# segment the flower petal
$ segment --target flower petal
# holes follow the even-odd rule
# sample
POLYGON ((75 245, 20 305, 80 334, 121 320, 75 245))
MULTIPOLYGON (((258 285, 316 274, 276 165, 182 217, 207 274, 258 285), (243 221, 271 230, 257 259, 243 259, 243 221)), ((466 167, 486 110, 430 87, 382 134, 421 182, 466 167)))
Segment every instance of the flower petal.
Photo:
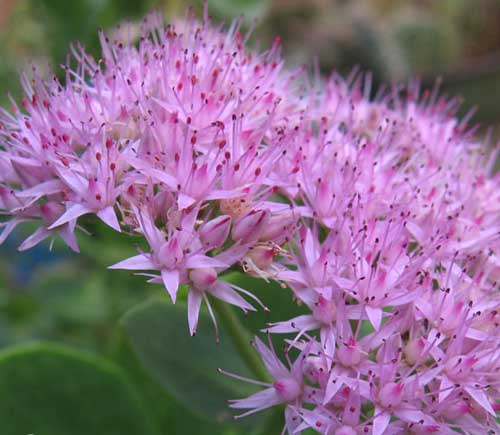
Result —
POLYGON ((179 278, 180 278, 178 270, 162 270, 161 275, 163 282, 168 292, 172 299, 173 303, 175 303, 178 289, 179 285, 179 278))

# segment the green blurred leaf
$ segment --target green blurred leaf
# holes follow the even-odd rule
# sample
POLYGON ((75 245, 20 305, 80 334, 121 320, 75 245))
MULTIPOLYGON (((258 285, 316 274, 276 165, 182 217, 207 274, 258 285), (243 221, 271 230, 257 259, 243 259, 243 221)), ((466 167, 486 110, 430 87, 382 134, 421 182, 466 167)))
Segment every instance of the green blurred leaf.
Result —
POLYGON ((172 305, 164 300, 150 300, 131 310, 122 320, 122 324, 134 350, 152 377, 176 399, 197 414, 222 422, 232 418, 226 400, 241 397, 251 392, 246 384, 236 381, 218 373, 217 369, 221 367, 229 371, 248 376, 248 371, 234 349, 228 338, 221 334, 221 343, 216 345, 212 323, 205 313, 201 312, 198 333, 195 337, 190 337, 187 328, 187 318, 186 307, 180 304, 172 305))
POLYGON ((126 338, 121 334, 116 341, 116 346, 112 353, 112 359, 127 371, 129 377, 143 397, 159 426, 164 434, 187 435, 197 434, 198 435, 205 435, 238 433, 235 428, 235 425, 222 424, 202 418, 190 412, 188 408, 180 404, 166 392, 164 388, 153 380, 139 360, 138 360, 126 338))
POLYGON ((152 435, 156 434, 138 396, 120 370, 107 362, 71 349, 50 344, 34 344, 10 348, 0 353, 0 394, 3 399, 0 402, 1 435, 15 435, 32 433, 38 435, 114 435, 152 435))
POLYGON ((248 22, 252 20, 264 17, 271 5, 271 0, 211 0, 209 3, 210 12, 223 19, 234 18, 243 15, 245 20, 248 22))

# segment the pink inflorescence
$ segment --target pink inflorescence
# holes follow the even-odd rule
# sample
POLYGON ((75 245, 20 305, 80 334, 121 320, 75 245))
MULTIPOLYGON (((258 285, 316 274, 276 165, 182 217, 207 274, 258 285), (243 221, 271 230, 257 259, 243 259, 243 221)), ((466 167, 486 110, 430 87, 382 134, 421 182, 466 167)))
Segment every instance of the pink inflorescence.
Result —
POLYGON ((143 237, 150 248, 110 267, 136 271, 165 286, 174 303, 181 284, 187 287, 189 333, 196 334, 200 305, 205 303, 215 322, 209 298, 215 297, 249 312, 262 304, 251 292, 219 278, 229 269, 239 267, 246 273, 285 285, 309 314, 267 325, 268 334, 286 334, 287 366, 259 338, 254 342, 272 379, 259 394, 230 403, 247 414, 285 403, 286 428, 290 434, 310 429, 325 435, 455 433, 478 434, 497 433, 496 413, 500 407, 500 295, 497 282, 500 276, 500 179, 493 171, 496 158, 466 124, 455 117, 458 101, 439 97, 437 90, 421 92, 417 82, 371 96, 370 75, 354 74, 345 79, 334 73, 328 81, 311 85, 303 69, 284 69, 278 39, 267 52, 257 53, 244 48, 248 39, 236 21, 229 30, 213 27, 207 17, 201 23, 190 16, 184 22, 164 27, 155 15, 145 20, 138 44, 126 27, 118 30, 113 41, 101 33, 103 60, 96 61, 77 45, 73 50, 73 67, 67 65, 65 85, 56 80, 24 79, 25 96, 21 105, 0 113, 0 207, 11 219, 2 223, 1 243, 21 222, 36 221, 40 227, 19 246, 22 251, 58 234, 71 249, 79 251, 75 233, 83 215, 93 215, 118 232, 123 230, 143 237))

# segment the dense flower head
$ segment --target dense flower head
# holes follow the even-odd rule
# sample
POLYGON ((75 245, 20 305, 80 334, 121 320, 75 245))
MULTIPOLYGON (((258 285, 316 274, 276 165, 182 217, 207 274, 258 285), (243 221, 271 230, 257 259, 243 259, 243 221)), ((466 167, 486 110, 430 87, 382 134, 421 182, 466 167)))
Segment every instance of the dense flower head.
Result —
POLYGON ((286 334, 287 367, 259 338, 254 343, 273 380, 260 393, 231 403, 246 415, 279 404, 286 404, 286 431, 297 434, 308 428, 325 435, 432 433, 496 433, 500 394, 500 179, 493 171, 496 156, 456 114, 458 100, 439 97, 438 88, 422 92, 416 82, 372 95, 370 75, 355 72, 345 79, 335 74, 324 82, 304 87, 308 80, 303 69, 287 70, 279 54, 279 39, 263 54, 249 50, 238 20, 227 30, 189 16, 185 21, 165 27, 154 14, 144 21, 138 42, 122 27, 111 41, 101 31, 102 59, 96 61, 77 45, 73 50, 73 64, 65 67, 66 81, 44 80, 34 72, 32 81, 25 78, 22 105, 0 112, 0 209, 11 218, 2 224, 1 243, 21 222, 36 221, 40 227, 19 246, 24 250, 58 234, 71 249, 79 251, 75 231, 82 230, 82 215, 94 215, 114 230, 138 234, 146 240, 149 249, 109 267, 136 271, 166 288, 174 304, 180 287, 186 285, 189 332, 195 335, 202 301, 218 327, 209 301, 215 297, 248 312, 265 306, 248 290, 220 278, 227 270, 236 268, 264 280, 277 280, 309 313, 266 326, 266 334, 286 334))

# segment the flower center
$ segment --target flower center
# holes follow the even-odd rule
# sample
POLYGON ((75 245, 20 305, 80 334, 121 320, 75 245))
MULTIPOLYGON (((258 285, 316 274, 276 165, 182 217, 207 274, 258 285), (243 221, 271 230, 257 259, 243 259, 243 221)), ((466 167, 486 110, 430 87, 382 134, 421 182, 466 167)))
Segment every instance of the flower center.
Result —
POLYGON ((217 281, 217 272, 212 268, 201 268, 199 269, 194 269, 189 272, 189 278, 192 283, 194 288, 200 291, 205 291, 210 289, 214 286, 217 281))
POLYGON ((388 383, 381 388, 378 395, 379 401, 381 405, 385 408, 394 408, 398 406, 402 403, 404 386, 403 384, 392 383, 388 383))
POLYGON ((273 385, 278 395, 283 401, 288 402, 294 401, 296 399, 301 395, 301 386, 298 382, 291 378, 287 378, 276 381, 273 385))
POLYGON ((313 308, 313 315, 315 319, 322 323, 326 325, 330 325, 335 321, 336 317, 336 307, 334 303, 321 296, 320 296, 318 300, 315 304, 313 308))

